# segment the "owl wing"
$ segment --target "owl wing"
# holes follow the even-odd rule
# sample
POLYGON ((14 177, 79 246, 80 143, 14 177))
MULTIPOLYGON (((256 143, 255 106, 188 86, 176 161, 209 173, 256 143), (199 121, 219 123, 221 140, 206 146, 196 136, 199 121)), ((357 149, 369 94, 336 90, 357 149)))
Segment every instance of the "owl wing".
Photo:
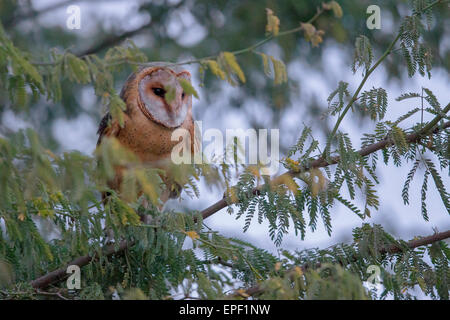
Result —
MULTIPOLYGON (((99 136, 97 143, 98 147, 101 142, 103 136, 118 136, 120 129, 120 124, 116 121, 112 120, 111 113, 107 112, 101 121, 97 133, 99 136)), ((119 95, 122 100, 127 104, 128 95, 130 95, 132 84, 136 77, 136 73, 132 73, 127 79, 124 84, 119 95)), ((124 113, 129 114, 128 104, 124 113)))
POLYGON ((101 142, 103 137, 106 136, 110 137, 111 136, 116 136, 119 134, 120 128, 118 121, 112 120, 112 118, 109 112, 105 114, 105 115, 102 119, 99 126, 97 133, 99 135, 97 143, 97 147, 99 146, 101 142))
MULTIPOLYGON (((99 126, 97 133, 99 135, 97 143, 97 148, 101 143, 103 136, 117 136, 120 130, 120 126, 117 121, 113 121, 111 116, 108 111, 102 119, 99 126)), ((112 188, 116 187, 120 185, 120 175, 116 175, 116 178, 108 183, 112 188)), ((102 201, 104 202, 110 194, 109 192, 102 192, 102 201)))

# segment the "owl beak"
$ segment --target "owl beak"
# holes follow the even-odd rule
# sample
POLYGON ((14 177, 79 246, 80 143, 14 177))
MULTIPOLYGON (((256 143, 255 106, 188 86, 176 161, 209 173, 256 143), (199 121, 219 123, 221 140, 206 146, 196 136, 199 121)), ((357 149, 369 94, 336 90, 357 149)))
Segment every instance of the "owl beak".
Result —
POLYGON ((167 112, 171 118, 175 119, 175 118, 179 116, 180 110, 181 112, 183 102, 182 97, 182 95, 183 91, 181 87, 177 86, 175 94, 175 98, 169 103, 167 103, 167 112))

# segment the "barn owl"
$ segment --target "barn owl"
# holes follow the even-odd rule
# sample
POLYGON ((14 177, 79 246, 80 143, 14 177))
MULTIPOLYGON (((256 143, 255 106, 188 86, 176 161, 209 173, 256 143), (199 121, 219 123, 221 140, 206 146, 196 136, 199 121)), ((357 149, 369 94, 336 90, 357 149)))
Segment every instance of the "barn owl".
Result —
MULTIPOLYGON (((184 92, 179 79, 184 79, 190 82, 190 73, 178 67, 165 65, 161 63, 155 63, 148 67, 142 68, 128 77, 121 91, 120 96, 127 106, 124 115, 124 123, 123 128, 107 113, 101 121, 98 131, 99 136, 97 146, 101 144, 103 136, 114 137, 125 147, 132 152, 144 163, 152 167, 167 170, 171 160, 171 150, 178 142, 171 139, 172 134, 177 128, 182 128, 189 132, 190 136, 194 137, 194 122, 192 112, 192 97, 184 92), (175 90, 175 97, 168 102, 165 94, 169 87, 175 90)), ((180 192, 179 187, 174 189, 174 185, 170 180, 170 175, 161 177, 167 186, 160 197, 162 203, 161 207, 169 198, 174 197, 180 192)), ((113 189, 119 191, 122 179, 121 168, 116 168, 116 176, 108 185, 113 189)), ((194 154, 196 140, 193 138, 191 149, 194 154)))

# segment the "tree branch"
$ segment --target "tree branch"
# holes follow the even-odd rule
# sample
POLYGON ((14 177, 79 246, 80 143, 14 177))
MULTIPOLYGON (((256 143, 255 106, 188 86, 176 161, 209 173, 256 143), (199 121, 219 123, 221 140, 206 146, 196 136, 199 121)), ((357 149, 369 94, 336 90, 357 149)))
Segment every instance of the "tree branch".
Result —
MULTIPOLYGON (((151 21, 141 26, 136 29, 124 32, 118 35, 111 35, 103 39, 98 43, 93 46, 75 53, 78 57, 94 54, 105 49, 113 46, 119 43, 124 40, 133 36, 152 26, 156 21, 156 17, 152 17, 151 21)), ((39 15, 49 12, 74 3, 86 1, 87 0, 67 0, 49 6, 39 11, 35 11, 13 17, 8 20, 4 23, 5 28, 9 28, 24 20, 36 17, 39 15)), ((180 7, 186 2, 181 1, 168 9, 176 9, 180 7)), ((49 63, 41 63, 37 62, 36 65, 45 65, 49 63)), ((105 2, 108 0, 98 0, 95 2, 105 2)))
POLYGON ((396 37, 390 44, 386 51, 384 53, 372 67, 367 71, 362 80, 360 84, 350 100, 342 112, 339 116, 333 129, 331 133, 327 144, 322 155, 325 157, 329 149, 333 139, 340 125, 346 114, 350 109, 353 105, 353 104, 358 98, 358 96, 364 85, 372 73, 391 52, 393 48, 399 39, 400 37, 400 32, 396 37))
MULTIPOLYGON (((42 289, 47 287, 52 284, 59 282, 65 279, 68 275, 66 271, 68 266, 72 265, 76 265, 80 267, 84 266, 88 264, 99 257, 96 255, 91 256, 87 255, 78 257, 78 258, 70 262, 64 267, 58 269, 36 279, 31 282, 31 287, 38 289, 42 289)), ((112 244, 105 247, 103 251, 103 255, 108 256, 124 251, 130 247, 134 245, 134 242, 121 241, 116 250, 116 245, 112 244)))
POLYGON ((104 39, 100 42, 95 45, 91 47, 76 53, 78 57, 94 54, 107 48, 114 46, 122 41, 135 35, 152 26, 155 21, 153 18, 151 21, 143 25, 136 29, 125 32, 118 35, 112 35, 104 39))
MULTIPOLYGON (((77 53, 76 55, 80 57, 88 55, 94 54, 107 48, 114 46, 122 41, 135 35, 149 28, 161 19, 161 15, 157 17, 152 17, 151 21, 143 25, 136 29, 125 32, 118 35, 112 35, 104 39, 99 43, 91 47, 77 53)), ((175 5, 168 8, 168 10, 174 10, 179 8, 186 3, 185 1, 181 1, 175 5)))
MULTIPOLYGON (((99 2, 111 2, 111 0, 66 0, 58 3, 52 4, 39 11, 30 11, 26 13, 15 15, 17 16, 12 16, 4 22, 4 27, 9 28, 13 27, 24 20, 35 18, 40 15, 53 11, 65 6, 68 6, 74 3, 84 2, 88 1, 92 3, 99 2)), ((119 1, 121 0, 114 0, 119 1)))
POLYGON ((38 15, 53 11, 67 5, 69 5, 72 3, 77 2, 77 0, 67 0, 54 4, 50 5, 39 11, 32 11, 14 16, 12 16, 4 22, 4 26, 5 28, 9 28, 13 27, 18 23, 24 20, 37 17, 38 15))
MULTIPOLYGON (((93 54, 117 43, 140 32, 144 29, 149 27, 154 22, 153 18, 149 23, 135 30, 129 31, 117 36, 112 36, 103 40, 101 43, 94 46, 83 51, 76 53, 77 57, 82 57, 93 54)), ((253 51, 259 47, 273 39, 275 39, 287 35, 299 32, 303 30, 301 26, 295 28, 280 32, 276 35, 271 35, 256 43, 246 48, 231 51, 232 54, 239 55, 253 51)), ((206 60, 215 59, 220 55, 213 55, 197 59, 174 63, 169 63, 168 66, 181 65, 186 65, 200 63, 206 60)), ((141 63, 128 61, 126 58, 115 63, 115 65, 125 63, 142 66, 151 66, 152 62, 141 63)), ((305 23, 312 23, 317 20, 324 11, 324 8, 319 8, 314 16, 305 23)), ((42 66, 53 66, 57 62, 45 62, 33 61, 32 64, 42 66)), ((185 2, 182 1, 169 9, 175 9, 180 7, 185 2)))
POLYGON ((63 300, 71 300, 63 295, 62 296, 61 290, 59 290, 55 292, 50 292, 44 291, 37 289, 36 288, 33 292, 19 291, 14 291, 0 290, 0 294, 6 297, 12 297, 13 300, 16 296, 22 297, 26 297, 31 295, 50 296, 55 296, 60 299, 63 300))
MULTIPOLYGON (((450 230, 438 233, 418 239, 409 241, 407 245, 409 251, 416 248, 427 245, 443 240, 450 238, 450 230)), ((247 298, 251 296, 255 296, 263 293, 265 289, 260 286, 261 285, 257 285, 245 290, 240 289, 235 291, 231 296, 234 297, 240 297, 247 298)), ((392 254, 399 253, 406 250, 404 247, 394 245, 388 248, 383 248, 378 251, 382 254, 392 254)), ((299 268, 304 272, 311 267, 306 264, 299 268)), ((321 263, 317 263, 315 268, 321 268, 321 263)), ((287 272, 294 272, 293 268, 287 272)), ((355 257, 351 259, 357 259, 355 257)))
MULTIPOLYGON (((369 70, 365 74, 360 84, 350 100, 342 112, 339 116, 334 127, 333 128, 331 133, 327 144, 322 155, 325 158, 329 150, 330 146, 339 127, 342 121, 347 113, 353 105, 355 101, 357 101, 359 94, 369 77, 373 72, 387 57, 392 52, 395 45, 401 37, 401 31, 399 31, 394 40, 390 44, 386 50, 383 54, 369 70)), ((432 3, 428 5, 419 12, 422 13, 430 9, 441 2, 443 0, 437 0, 432 3)))

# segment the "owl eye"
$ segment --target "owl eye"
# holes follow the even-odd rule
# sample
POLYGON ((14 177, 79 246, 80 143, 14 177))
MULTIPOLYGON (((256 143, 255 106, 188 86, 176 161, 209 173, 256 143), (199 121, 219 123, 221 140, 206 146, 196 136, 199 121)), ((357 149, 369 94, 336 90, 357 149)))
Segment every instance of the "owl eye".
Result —
POLYGON ((156 87, 152 89, 155 95, 162 97, 164 97, 164 96, 166 92, 165 90, 161 88, 156 87))

